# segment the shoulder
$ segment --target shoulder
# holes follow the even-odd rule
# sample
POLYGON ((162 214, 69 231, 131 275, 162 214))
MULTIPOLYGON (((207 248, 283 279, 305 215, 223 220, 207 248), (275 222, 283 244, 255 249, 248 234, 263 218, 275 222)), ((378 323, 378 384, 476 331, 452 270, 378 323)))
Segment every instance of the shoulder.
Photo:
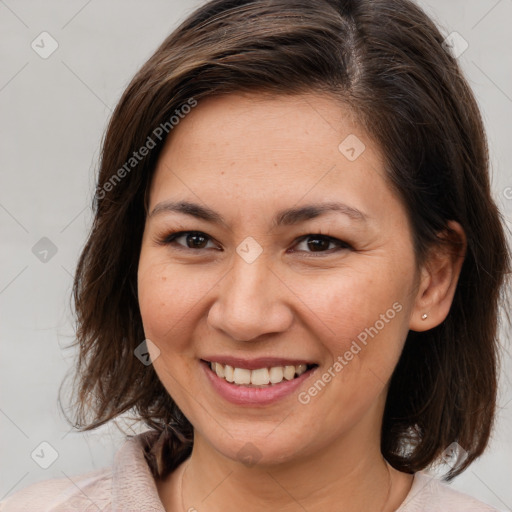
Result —
POLYGON ((165 512, 160 501, 153 476, 145 458, 145 449, 153 444, 158 437, 153 430, 129 437, 116 452, 112 466, 69 477, 51 479, 35 483, 16 492, 0 502, 0 512, 22 512, 43 510, 49 512, 72 512, 124 510, 139 510, 165 512))
POLYGON ((498 510, 466 494, 460 492, 450 487, 439 479, 422 472, 415 473, 413 483, 408 495, 396 512, 499 512, 498 510))
POLYGON ((55 478, 34 483, 25 488, 18 491, 0 503, 0 512, 25 512, 30 510, 61 511, 76 511, 103 510, 110 501, 111 492, 112 468, 104 468, 68 478, 55 478))

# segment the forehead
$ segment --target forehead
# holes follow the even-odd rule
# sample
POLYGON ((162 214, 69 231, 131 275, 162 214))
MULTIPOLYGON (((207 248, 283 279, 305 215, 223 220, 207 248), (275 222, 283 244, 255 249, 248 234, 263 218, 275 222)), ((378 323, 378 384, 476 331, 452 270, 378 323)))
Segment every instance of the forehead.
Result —
MULTIPOLYGON (((230 167, 245 160, 245 168, 264 170, 258 163, 268 164, 270 159, 276 167, 281 162, 289 161, 308 162, 322 157, 322 161, 340 156, 339 144, 351 135, 354 142, 359 139, 358 149, 374 145, 357 124, 349 109, 329 96, 310 94, 275 96, 241 93, 199 99, 197 106, 181 120, 169 135, 164 152, 179 152, 181 157, 212 164, 218 161, 224 163, 227 158, 230 167)), ((378 152, 376 147, 372 147, 370 153, 378 152)))
POLYGON ((341 201, 361 211, 368 210, 375 198, 391 193, 386 182, 382 157, 378 148, 354 121, 353 117, 341 103, 328 96, 310 94, 304 95, 268 97, 255 94, 234 94, 200 99, 196 107, 179 122, 171 132, 160 156, 150 192, 150 211, 158 202, 183 199, 196 203, 217 204, 216 210, 229 208, 233 205, 257 212, 259 208, 280 210, 279 206, 290 206, 299 202, 310 203, 341 201))

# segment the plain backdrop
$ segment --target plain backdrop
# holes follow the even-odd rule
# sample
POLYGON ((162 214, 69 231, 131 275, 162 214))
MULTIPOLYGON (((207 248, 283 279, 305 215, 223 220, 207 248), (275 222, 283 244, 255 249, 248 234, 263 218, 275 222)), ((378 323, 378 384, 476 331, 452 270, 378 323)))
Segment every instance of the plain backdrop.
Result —
MULTIPOLYGON (((129 80, 175 26, 202 1, 192 0, 107 0, 70 1, 0 0, 0 177, 0 223, 1 235, 0 272, 0 392, 0 499, 38 480, 68 477, 112 464, 112 457, 123 439, 116 427, 108 426, 88 434, 73 433, 59 411, 56 394, 64 376, 71 370, 75 353, 63 349, 73 340, 73 323, 70 306, 72 275, 91 221, 91 204, 101 139, 109 116, 129 80)), ((490 143, 493 191, 509 227, 512 209, 512 151, 510 122, 512 118, 512 30, 512 0, 424 0, 419 3, 432 15, 446 35, 457 32, 469 46, 459 59, 482 109, 490 143)), ((506 511, 512 509, 512 390, 507 375, 512 372, 509 338, 503 333, 504 355, 497 424, 489 450, 451 485, 506 511)))

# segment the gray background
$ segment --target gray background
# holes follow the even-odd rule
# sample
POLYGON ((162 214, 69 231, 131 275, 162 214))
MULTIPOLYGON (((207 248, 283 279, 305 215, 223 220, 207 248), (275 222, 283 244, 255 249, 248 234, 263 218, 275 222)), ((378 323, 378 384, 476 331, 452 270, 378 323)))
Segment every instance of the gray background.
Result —
MULTIPOLYGON (((61 415, 56 402, 58 387, 72 365, 74 352, 63 348, 73 340, 73 324, 69 306, 73 271, 91 221, 91 201, 100 143, 110 113, 132 76, 178 22, 203 1, 152 0, 147 2, 121 0, 57 1, 0 0, 1 65, 0 70, 0 174, 0 223, 2 246, 0 257, 0 341, 1 345, 0 450, 0 499, 38 480, 68 477, 111 464, 113 455, 121 441, 121 435, 113 425, 88 434, 74 434, 61 415), (45 60, 30 45, 45 30, 58 42, 58 49, 45 60), (58 458, 45 470, 30 457, 45 465, 52 461, 52 449, 39 443, 50 443, 58 458)), ((458 31, 470 46, 459 58, 480 103, 490 142, 494 193, 510 228, 512 215, 512 145, 510 141, 510 121, 512 117, 512 30, 512 0, 425 0, 420 3, 437 21, 446 35, 458 31)), ((512 392, 508 375, 512 368, 506 336, 496 430, 489 451, 451 485, 505 510, 512 510, 512 392)))

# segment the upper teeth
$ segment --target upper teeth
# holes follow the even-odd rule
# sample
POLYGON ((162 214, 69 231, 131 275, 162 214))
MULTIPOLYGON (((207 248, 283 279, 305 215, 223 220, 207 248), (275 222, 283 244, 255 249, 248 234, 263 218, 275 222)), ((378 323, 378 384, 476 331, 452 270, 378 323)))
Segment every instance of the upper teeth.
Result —
POLYGON ((217 376, 223 378, 229 382, 241 385, 254 385, 259 386, 271 384, 277 384, 283 381, 283 379, 290 380, 303 374, 308 369, 306 364, 279 366, 267 368, 261 368, 253 370, 238 368, 214 362, 209 364, 213 371, 216 372, 217 376))

